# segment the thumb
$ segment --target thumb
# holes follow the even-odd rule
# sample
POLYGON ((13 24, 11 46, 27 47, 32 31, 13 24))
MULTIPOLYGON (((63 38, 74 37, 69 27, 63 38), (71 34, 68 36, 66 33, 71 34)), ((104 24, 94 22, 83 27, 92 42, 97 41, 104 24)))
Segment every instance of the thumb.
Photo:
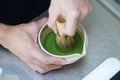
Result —
POLYGON ((49 17, 48 21, 48 25, 57 35, 57 30, 56 23, 58 15, 56 14, 54 15, 50 14, 49 17))

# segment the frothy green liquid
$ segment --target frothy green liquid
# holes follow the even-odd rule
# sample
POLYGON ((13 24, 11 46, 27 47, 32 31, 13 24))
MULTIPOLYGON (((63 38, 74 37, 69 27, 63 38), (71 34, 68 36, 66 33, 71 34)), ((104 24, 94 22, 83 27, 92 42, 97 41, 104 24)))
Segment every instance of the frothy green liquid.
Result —
POLYGON ((76 32, 75 36, 74 34, 75 44, 76 42, 74 49, 72 51, 65 53, 58 51, 58 49, 56 47, 56 40, 55 42, 56 38, 56 34, 52 31, 48 34, 47 34, 44 40, 43 47, 49 52, 55 55, 60 55, 61 56, 68 55, 76 53, 82 53, 83 49, 83 42, 84 44, 83 40, 80 35, 76 32))

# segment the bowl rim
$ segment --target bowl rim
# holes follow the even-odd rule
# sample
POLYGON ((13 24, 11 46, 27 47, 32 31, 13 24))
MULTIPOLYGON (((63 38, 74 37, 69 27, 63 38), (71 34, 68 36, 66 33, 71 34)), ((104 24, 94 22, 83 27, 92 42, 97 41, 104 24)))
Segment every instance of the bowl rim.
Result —
POLYGON ((55 55, 47 51, 42 45, 41 41, 40 40, 40 36, 42 35, 40 35, 45 26, 49 23, 47 22, 43 25, 42 26, 39 31, 38 35, 38 39, 36 40, 38 40, 38 44, 42 51, 47 54, 55 57, 63 57, 61 58, 69 57, 77 55, 77 56, 81 56, 81 57, 86 55, 86 51, 88 43, 88 37, 86 32, 83 26, 80 24, 79 25, 83 31, 84 40, 83 49, 82 53, 80 54, 81 53, 76 53, 68 55, 63 55, 65 56, 61 55, 55 55))

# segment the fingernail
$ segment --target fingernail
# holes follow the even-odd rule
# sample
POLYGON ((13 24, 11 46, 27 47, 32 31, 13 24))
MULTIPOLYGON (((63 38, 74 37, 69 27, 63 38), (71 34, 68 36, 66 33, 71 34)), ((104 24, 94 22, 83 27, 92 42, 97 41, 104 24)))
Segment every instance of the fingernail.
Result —
POLYGON ((57 34, 57 32, 58 31, 54 30, 54 33, 57 34))

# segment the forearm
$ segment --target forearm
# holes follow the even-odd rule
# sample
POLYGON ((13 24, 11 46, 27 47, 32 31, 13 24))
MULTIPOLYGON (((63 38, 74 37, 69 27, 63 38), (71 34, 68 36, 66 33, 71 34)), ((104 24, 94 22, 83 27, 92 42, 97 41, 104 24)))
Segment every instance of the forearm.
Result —
POLYGON ((2 45, 2 43, 3 43, 8 31, 8 27, 5 25, 1 23, 0 24, 0 45, 2 45))

